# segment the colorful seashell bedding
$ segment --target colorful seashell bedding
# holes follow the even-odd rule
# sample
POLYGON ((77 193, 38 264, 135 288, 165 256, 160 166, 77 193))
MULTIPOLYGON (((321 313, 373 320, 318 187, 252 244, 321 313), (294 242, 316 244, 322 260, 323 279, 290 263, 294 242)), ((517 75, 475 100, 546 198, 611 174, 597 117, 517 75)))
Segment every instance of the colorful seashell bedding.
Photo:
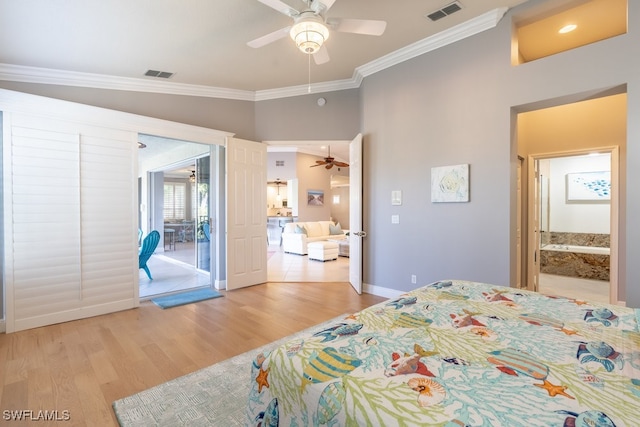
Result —
POLYGON ((640 419, 640 338, 638 310, 610 305, 546 296, 526 291, 473 282, 452 280, 434 283, 351 315, 328 328, 324 328, 256 357, 251 392, 247 402, 247 425, 351 426, 426 425, 453 426, 637 426, 640 419))

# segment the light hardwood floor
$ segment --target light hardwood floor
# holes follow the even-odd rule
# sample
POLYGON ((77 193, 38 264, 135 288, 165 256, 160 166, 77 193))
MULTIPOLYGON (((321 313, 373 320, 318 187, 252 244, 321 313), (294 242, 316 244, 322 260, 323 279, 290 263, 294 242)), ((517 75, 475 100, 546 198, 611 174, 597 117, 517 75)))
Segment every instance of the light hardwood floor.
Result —
POLYGON ((224 297, 189 305, 162 310, 150 302, 144 302, 136 309, 9 334, 0 334, 0 425, 13 426, 33 425, 80 426, 117 426, 111 405, 113 401, 221 361, 342 314, 354 312, 385 299, 371 294, 357 295, 347 283, 301 283, 289 282, 265 284, 223 293, 224 297), (69 410, 70 421, 48 422, 44 421, 20 422, 3 420, 7 410, 58 411, 61 418, 69 410))

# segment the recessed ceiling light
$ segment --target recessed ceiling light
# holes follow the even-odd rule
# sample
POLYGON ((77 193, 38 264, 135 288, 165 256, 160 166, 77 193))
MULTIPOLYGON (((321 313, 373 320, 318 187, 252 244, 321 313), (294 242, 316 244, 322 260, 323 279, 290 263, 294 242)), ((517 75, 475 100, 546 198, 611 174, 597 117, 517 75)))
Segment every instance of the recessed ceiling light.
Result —
POLYGON ((570 32, 576 29, 578 25, 574 24, 570 24, 561 28, 559 31, 560 34, 565 34, 570 32))

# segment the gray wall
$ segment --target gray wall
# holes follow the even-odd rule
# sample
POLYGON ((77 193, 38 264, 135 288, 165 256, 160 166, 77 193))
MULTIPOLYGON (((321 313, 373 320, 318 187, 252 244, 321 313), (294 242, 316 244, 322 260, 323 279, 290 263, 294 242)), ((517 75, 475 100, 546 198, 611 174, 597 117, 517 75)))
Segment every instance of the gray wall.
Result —
POLYGON ((351 140, 360 132, 359 125, 359 89, 331 92, 256 102, 255 113, 255 129, 257 140, 261 141, 270 140, 351 140), (325 105, 319 106, 316 101, 322 96, 327 100, 325 105))
MULTIPOLYGON (((635 120, 640 112, 640 56, 632 54, 640 42, 640 2, 629 2, 629 34, 519 66, 510 65, 512 17, 542 3, 534 0, 507 14, 496 28, 419 57, 366 78, 361 89, 362 127, 365 157, 364 221, 366 230, 364 280, 370 284, 402 290, 411 289, 410 274, 417 274, 419 284, 447 278, 468 279, 506 285, 514 284, 515 212, 515 174, 517 166, 514 112, 586 98, 594 93, 626 84, 628 96, 627 147, 627 182, 637 182, 640 178, 640 121, 635 120), (434 166, 470 163, 471 199, 469 203, 434 204, 430 202, 430 169, 434 166), (390 204, 391 190, 403 190, 403 206, 395 207, 390 204), (391 214, 400 214, 400 225, 391 225, 391 214)), ((621 229, 626 236, 622 243, 620 285, 629 306, 640 307, 640 286, 634 278, 640 277, 640 264, 626 262, 640 257, 640 223, 625 220, 640 216, 640 189, 628 188, 621 201, 621 229)))
POLYGON ((235 133, 235 137, 251 140, 257 140, 254 131, 254 102, 189 96, 148 93, 61 86, 0 81, 1 88, 105 108, 219 130, 235 133))
MULTIPOLYGON (((360 131, 364 136, 364 224, 369 236, 364 239, 364 281, 372 285, 401 290, 411 289, 410 274, 416 274, 420 284, 447 278, 466 279, 508 285, 515 283, 515 199, 517 155, 516 112, 580 100, 597 93, 627 85, 627 128, 626 179, 628 183, 640 182, 640 85, 640 38, 640 2, 629 1, 629 30, 627 34, 519 66, 510 65, 512 19, 545 2, 532 0, 509 12, 495 28, 367 77, 359 89, 264 101, 256 103, 0 82, 1 87, 234 132, 240 137, 255 140, 351 139, 360 131), (431 167, 470 163, 471 199, 469 203, 431 204, 429 187, 431 167), (403 190, 403 205, 390 206, 391 190, 403 190), (318 107, 316 101, 321 95, 327 99, 325 107, 318 107), (400 224, 390 224, 393 213, 400 216, 400 224)), ((629 306, 640 307, 640 260, 640 223, 626 218, 640 218, 640 187, 629 185, 621 196, 620 292, 629 306)))

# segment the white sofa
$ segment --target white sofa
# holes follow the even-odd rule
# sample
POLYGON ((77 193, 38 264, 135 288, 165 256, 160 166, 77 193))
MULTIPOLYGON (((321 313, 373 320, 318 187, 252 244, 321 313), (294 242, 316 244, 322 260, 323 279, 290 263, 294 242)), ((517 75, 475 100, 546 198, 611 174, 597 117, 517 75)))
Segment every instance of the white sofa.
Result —
POLYGON ((336 226, 333 221, 313 221, 311 222, 294 222, 285 224, 282 236, 283 251, 289 253, 304 255, 308 255, 308 243, 318 241, 347 239, 345 233, 336 226), (306 233, 300 231, 304 229, 306 233), (335 232, 332 235, 331 231, 335 232))

